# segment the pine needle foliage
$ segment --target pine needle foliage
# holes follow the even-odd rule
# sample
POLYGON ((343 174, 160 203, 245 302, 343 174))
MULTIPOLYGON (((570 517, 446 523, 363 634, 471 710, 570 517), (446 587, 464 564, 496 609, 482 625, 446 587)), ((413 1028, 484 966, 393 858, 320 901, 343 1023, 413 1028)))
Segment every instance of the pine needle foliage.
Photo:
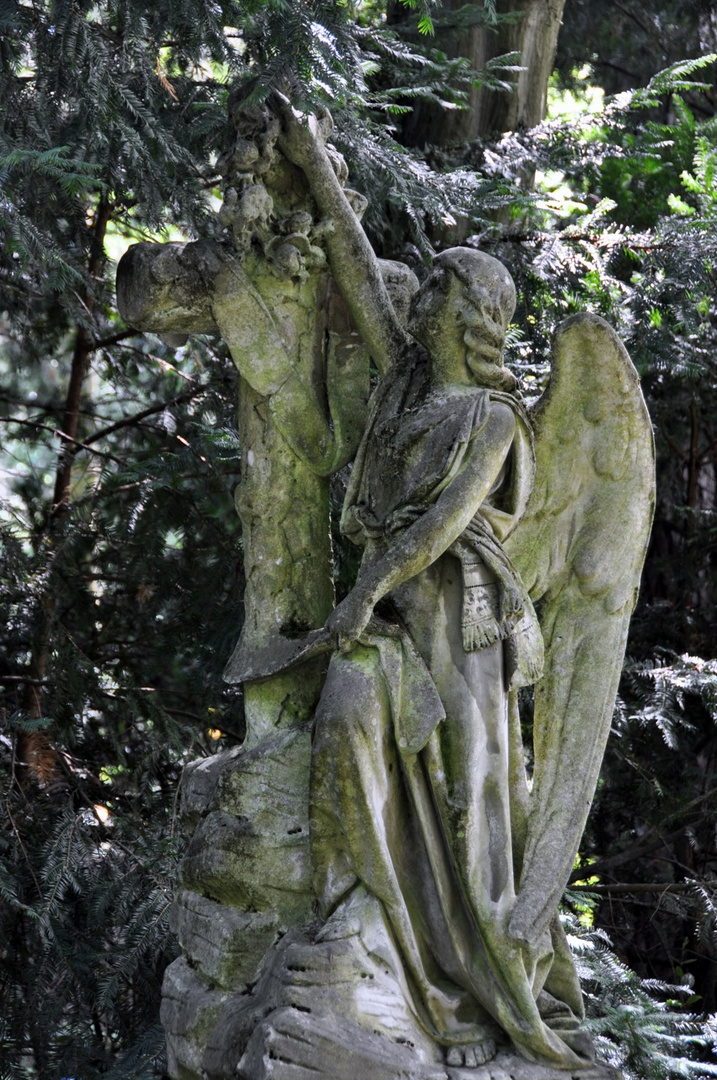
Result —
POLYGON ((573 876, 590 904, 590 920, 607 929, 618 953, 642 979, 681 984, 681 1006, 693 1014, 716 1012, 715 973, 717 953, 717 856, 714 843, 714 822, 717 815, 717 794, 714 781, 717 744, 717 663, 688 655, 676 656, 663 653, 648 660, 632 660, 626 665, 603 773, 582 851, 581 861, 573 876))
MULTIPOLYGON (((497 142, 458 149, 452 156, 453 166, 473 173, 481 207, 466 220, 467 241, 505 259, 518 283, 520 297, 511 362, 524 373, 526 394, 535 395, 544 384, 549 343, 558 322, 579 310, 590 310, 607 318, 622 336, 640 373, 655 428, 658 453, 658 510, 635 639, 644 648, 655 642, 711 658, 715 639, 713 460, 715 441, 715 271, 716 261, 714 116, 704 114, 711 100, 709 84, 701 78, 715 64, 713 55, 674 65, 653 77, 644 91, 624 93, 606 102, 601 111, 586 111, 572 119, 549 119, 533 131, 506 134, 497 142), (655 117, 658 92, 670 99, 670 123, 655 117), (531 173, 538 179, 533 191, 526 191, 522 178, 531 173)), ((449 148, 439 152, 445 169, 452 163, 449 148)))
MULTIPOLYGON (((53 814, 47 804, 13 801, 10 821, 24 841, 13 848, 5 841, 0 849, 4 886, 0 917, 5 948, 0 968, 0 993, 3 1003, 0 1032, 2 1078, 81 1076, 90 1080, 113 1070, 115 1076, 145 1078, 161 1074, 163 1050, 155 1025, 142 1026, 140 1016, 155 1017, 164 966, 177 954, 166 919, 179 849, 177 838, 158 836, 158 830, 138 831, 136 822, 131 825, 131 846, 125 843, 128 823, 119 805, 103 824, 91 809, 79 810, 70 802, 55 806, 53 814)), ((166 808, 156 796, 145 803, 146 813, 166 816, 166 808)))
POLYGON ((711 1050, 716 1032, 714 1023, 689 1012, 689 1005, 695 1001, 689 983, 674 985, 655 979, 642 978, 618 958, 610 940, 604 931, 583 925, 572 913, 566 913, 564 920, 585 997, 587 1019, 586 1026, 593 1036, 598 1054, 602 1061, 620 1069, 626 1080, 676 1080, 681 1077, 703 1078, 717 1075, 717 1068, 711 1050))
MULTIPOLYGON (((47 544, 46 516, 34 495, 43 484, 22 441, 5 444, 28 473, 17 479, 2 527, 0 606, 2 613, 3 750, 0 783, 4 822, 0 846, 0 937, 6 943, 0 964, 2 1076, 42 1078, 113 1076, 146 1078, 163 1074, 157 1016, 163 968, 177 953, 167 929, 167 909, 182 843, 174 828, 176 792, 184 763, 243 736, 241 699, 221 682, 221 670, 236 637, 241 615, 241 546, 231 498, 237 473, 236 446, 219 438, 214 424, 231 424, 233 376, 221 385, 222 362, 212 358, 220 377, 184 392, 182 380, 149 379, 167 403, 142 422, 119 429, 111 442, 113 458, 84 465, 78 453, 72 512, 47 544), (24 682, 29 655, 43 636, 52 643, 41 697, 44 716, 29 720, 24 682), (28 736, 33 739, 31 754, 19 752, 28 736)), ((112 403, 99 392, 94 407, 109 420, 113 412, 137 413, 138 383, 112 403)))

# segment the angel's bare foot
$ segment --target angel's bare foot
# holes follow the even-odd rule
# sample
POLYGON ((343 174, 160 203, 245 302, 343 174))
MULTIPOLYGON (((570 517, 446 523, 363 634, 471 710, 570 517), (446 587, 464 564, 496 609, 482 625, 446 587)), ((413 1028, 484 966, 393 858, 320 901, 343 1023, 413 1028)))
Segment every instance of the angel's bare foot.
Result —
POLYGON ((476 1068, 485 1064, 495 1057, 498 1048, 494 1039, 487 1037, 479 1042, 463 1045, 458 1045, 447 1048, 446 1061, 448 1065, 471 1068, 476 1068))

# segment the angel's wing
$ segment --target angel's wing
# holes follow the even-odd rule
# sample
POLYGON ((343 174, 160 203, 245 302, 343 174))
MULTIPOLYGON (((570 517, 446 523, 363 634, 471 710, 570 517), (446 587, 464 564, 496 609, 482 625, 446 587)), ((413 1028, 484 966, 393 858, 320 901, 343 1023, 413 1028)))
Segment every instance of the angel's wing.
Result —
POLYGON ((511 933, 521 940, 535 941, 552 917, 569 877, 593 796, 611 720, 625 648, 629 618, 634 607, 651 524, 654 501, 654 446, 651 426, 635 370, 622 343, 604 319, 582 313, 562 323, 554 338, 551 379, 533 414, 536 439, 536 483, 523 519, 505 545, 538 607, 546 648, 546 671, 535 692, 534 735, 534 774, 518 899, 511 922, 511 933))

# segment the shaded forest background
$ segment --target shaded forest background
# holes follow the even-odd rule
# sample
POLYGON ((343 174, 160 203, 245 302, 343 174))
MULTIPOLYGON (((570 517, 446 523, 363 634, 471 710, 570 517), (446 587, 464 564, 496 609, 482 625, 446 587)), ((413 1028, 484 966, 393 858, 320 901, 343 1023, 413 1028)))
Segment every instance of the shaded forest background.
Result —
MULTIPOLYGON (((520 296, 508 357, 530 400, 544 384, 550 337, 558 321, 581 309, 602 314, 620 332, 638 368, 655 427, 658 458, 658 513, 602 778, 565 909, 583 974, 592 1025, 603 1053, 637 1080, 717 1074, 712 1046, 717 1008, 717 159, 715 104, 716 5, 710 0, 658 0, 648 9, 636 0, 414 3, 167 0, 0 0, 0 1038, 1 1080, 160 1078, 164 1065, 158 1010, 163 968, 177 953, 166 922, 183 839, 177 816, 177 790, 186 762, 242 742, 242 693, 220 679, 242 620, 242 548, 233 498, 239 471, 235 370, 220 340, 195 337, 181 345, 128 331, 115 311, 114 268, 129 242, 215 234, 227 93, 234 80, 259 75, 258 95, 280 82, 301 105, 330 104, 353 184, 371 200, 365 223, 378 254, 407 260, 421 275, 434 249, 466 241, 506 261, 520 296)), ((338 595, 349 588, 357 560, 335 535, 338 595)), ((340 508, 345 476, 334 480, 334 509, 340 508)))

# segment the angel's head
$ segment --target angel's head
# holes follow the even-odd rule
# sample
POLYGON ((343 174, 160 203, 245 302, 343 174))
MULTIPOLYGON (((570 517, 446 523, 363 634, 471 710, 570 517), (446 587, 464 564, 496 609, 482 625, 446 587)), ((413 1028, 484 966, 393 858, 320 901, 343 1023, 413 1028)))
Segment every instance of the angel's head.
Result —
POLYGON ((516 385, 513 376, 502 367, 505 332, 515 309, 516 295, 512 278, 502 263, 487 254, 466 247, 455 247, 442 252, 435 258, 432 270, 413 300, 408 329, 428 350, 434 365, 445 369, 446 376, 462 381, 477 381, 482 384, 511 389, 516 385))

